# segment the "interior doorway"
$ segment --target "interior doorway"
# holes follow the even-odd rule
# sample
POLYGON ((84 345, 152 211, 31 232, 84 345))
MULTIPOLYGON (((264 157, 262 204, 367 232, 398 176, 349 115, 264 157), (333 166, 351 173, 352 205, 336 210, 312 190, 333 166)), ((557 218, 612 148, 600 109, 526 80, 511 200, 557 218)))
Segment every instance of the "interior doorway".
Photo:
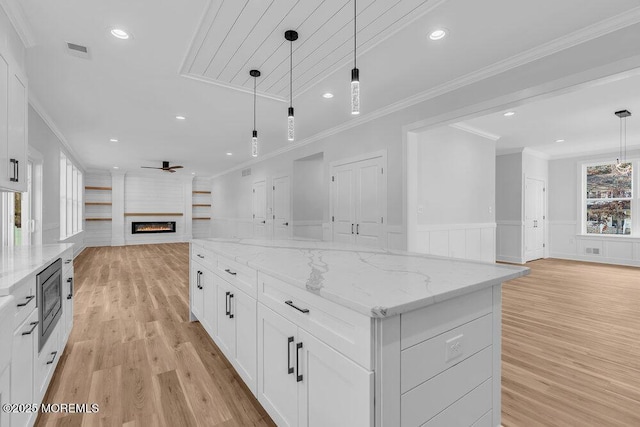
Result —
POLYGON ((525 195, 524 199, 525 221, 525 261, 529 261, 544 258, 545 244, 545 225, 546 221, 545 208, 545 201, 546 185, 543 180, 527 177, 525 183, 525 195))
POLYGON ((272 193, 273 207, 273 239, 287 239, 291 237, 291 199, 290 180, 289 176, 282 176, 273 179, 272 193))

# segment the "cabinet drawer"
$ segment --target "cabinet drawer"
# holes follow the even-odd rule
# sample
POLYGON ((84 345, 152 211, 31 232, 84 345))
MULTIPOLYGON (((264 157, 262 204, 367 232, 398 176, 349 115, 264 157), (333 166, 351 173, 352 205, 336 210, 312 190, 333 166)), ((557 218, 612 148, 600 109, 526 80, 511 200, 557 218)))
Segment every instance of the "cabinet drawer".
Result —
POLYGON ((492 384, 491 380, 487 380, 424 424, 423 427, 439 427, 462 426, 484 426, 483 421, 487 415, 489 423, 485 426, 491 426, 492 384))
POLYGON ((192 244, 191 249, 191 258, 202 263, 209 268, 213 269, 216 265, 217 256, 213 252, 198 245, 192 244))
POLYGON ((257 274, 256 270, 232 260, 221 257, 219 257, 217 264, 217 274, 221 277, 241 290, 254 298, 257 298, 257 274))
POLYGON ((402 393, 407 391, 478 352, 492 343, 492 316, 488 314, 480 318, 453 329, 402 351, 401 357, 402 369, 401 383, 402 393))
POLYGON ((414 426, 423 424, 492 377, 492 348, 488 347, 483 350, 402 395, 401 400, 401 426, 414 426))
POLYGON ((60 323, 59 321, 54 331, 48 338, 46 343, 38 355, 34 369, 34 401, 41 401, 47 388, 50 378, 62 352, 59 345, 60 323))
POLYGON ((372 319, 341 306, 263 273, 258 273, 258 300, 265 305, 286 318, 368 370, 372 370, 372 319))
POLYGON ((14 328, 22 324, 27 317, 31 314, 36 307, 36 281, 35 276, 30 276, 20 283, 12 294, 14 297, 14 302, 16 305, 16 310, 13 324, 14 328))
POLYGON ((481 290, 444 301, 440 303, 402 314, 401 321, 401 348, 405 349, 449 330, 470 321, 492 312, 493 296, 493 289, 489 287, 481 290))

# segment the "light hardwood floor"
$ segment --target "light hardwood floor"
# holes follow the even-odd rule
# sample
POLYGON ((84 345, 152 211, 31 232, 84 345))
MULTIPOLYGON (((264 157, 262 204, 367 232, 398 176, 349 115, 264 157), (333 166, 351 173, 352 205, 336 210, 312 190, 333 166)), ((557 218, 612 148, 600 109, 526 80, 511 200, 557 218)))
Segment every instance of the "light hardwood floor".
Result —
POLYGON ((507 283, 503 286, 503 331, 502 422, 505 427, 526 426, 640 426, 640 269, 636 268, 547 259, 526 264, 532 270, 530 275, 507 283))
MULTIPOLYGON (((188 244, 169 244, 86 249, 75 261, 76 286, 74 328, 44 402, 100 403, 100 412, 96 414, 49 414, 38 419, 37 426, 226 426, 274 425, 199 324, 188 322, 188 244)), ((527 264, 533 270, 529 276, 506 283, 503 294, 503 423, 505 427, 556 426, 640 426, 640 269, 555 260, 542 260, 527 264)))
POLYGON ((44 401, 50 403, 99 403, 100 411, 95 414, 48 414, 39 416, 36 426, 121 426, 132 427, 161 426, 172 427, 203 426, 269 426, 274 424, 200 325, 188 322, 188 243, 140 246, 93 248, 86 249, 74 262, 75 272, 74 328, 44 401))

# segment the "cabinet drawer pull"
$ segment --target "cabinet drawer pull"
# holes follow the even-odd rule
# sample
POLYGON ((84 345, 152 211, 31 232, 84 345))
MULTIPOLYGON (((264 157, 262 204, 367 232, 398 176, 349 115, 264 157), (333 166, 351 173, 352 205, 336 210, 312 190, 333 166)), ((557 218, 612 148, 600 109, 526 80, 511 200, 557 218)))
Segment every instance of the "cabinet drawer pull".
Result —
POLYGON ((232 303, 231 299, 235 296, 234 295, 233 293, 230 293, 229 298, 229 316, 232 320, 234 317, 234 315, 231 310, 232 310, 232 303))
POLYGON ((359 224, 356 224, 356 234, 359 235, 359 224))
POLYGON ((300 308, 293 304, 292 300, 287 300, 289 301, 285 301, 285 305, 286 304, 303 313, 307 314, 309 313, 309 309, 304 308, 300 308))
POLYGON ((23 307, 29 304, 35 297, 34 295, 31 295, 26 297, 26 301, 22 303, 18 304, 17 303, 17 307, 23 307))
POLYGON ((352 222, 351 227, 351 234, 354 234, 354 225, 352 222))
POLYGON ((299 352, 301 348, 302 350, 303 344, 302 342, 296 344, 296 382, 301 382, 303 379, 303 375, 298 371, 300 371, 299 366, 299 352))
POLYGON ((67 299, 69 299, 69 300, 73 298, 73 277, 71 277, 67 279, 67 281, 69 284, 69 294, 67 295, 67 299))
POLYGON ((30 325, 32 326, 31 329, 25 332, 22 332, 22 335, 30 335, 35 329, 39 323, 39 321, 34 321, 36 322, 31 322, 30 325))
POLYGON ((68 264, 72 262, 72 259, 68 259, 63 263, 68 264))
POLYGON ((235 276, 238 273, 234 272, 233 272, 229 269, 225 269, 224 271, 231 275, 235 276))
POLYGON ((291 374, 294 372, 294 368, 291 365, 291 361, 290 354, 291 348, 290 346, 293 341, 294 343, 294 337, 292 336, 287 338, 287 362, 288 370, 287 374, 291 374))
POLYGON ((55 351, 50 354, 53 356, 52 359, 46 362, 47 366, 48 364, 52 364, 55 360, 57 355, 57 351, 55 351))
POLYGON ((13 165, 13 175, 10 179, 10 182, 18 182, 19 171, 18 160, 14 159, 10 159, 10 163, 14 164, 13 165))
POLYGON ((230 292, 226 292, 225 301, 225 307, 226 315, 229 316, 230 314, 229 302, 230 302, 229 298, 230 292))
POLYGON ((203 259, 206 258, 202 255, 200 254, 197 254, 198 257, 203 259))

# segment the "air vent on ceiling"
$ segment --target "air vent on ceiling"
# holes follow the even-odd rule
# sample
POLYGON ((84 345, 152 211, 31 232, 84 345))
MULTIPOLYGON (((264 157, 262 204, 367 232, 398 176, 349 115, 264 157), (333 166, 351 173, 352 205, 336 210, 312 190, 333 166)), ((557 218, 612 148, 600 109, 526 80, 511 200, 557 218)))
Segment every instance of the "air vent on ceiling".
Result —
POLYGON ((66 42, 67 48, 67 52, 72 55, 75 56, 87 59, 90 57, 88 47, 81 45, 69 42, 66 42))
POLYGON ((251 175, 251 168, 246 168, 248 169, 243 169, 242 172, 242 177, 249 176, 251 175))

